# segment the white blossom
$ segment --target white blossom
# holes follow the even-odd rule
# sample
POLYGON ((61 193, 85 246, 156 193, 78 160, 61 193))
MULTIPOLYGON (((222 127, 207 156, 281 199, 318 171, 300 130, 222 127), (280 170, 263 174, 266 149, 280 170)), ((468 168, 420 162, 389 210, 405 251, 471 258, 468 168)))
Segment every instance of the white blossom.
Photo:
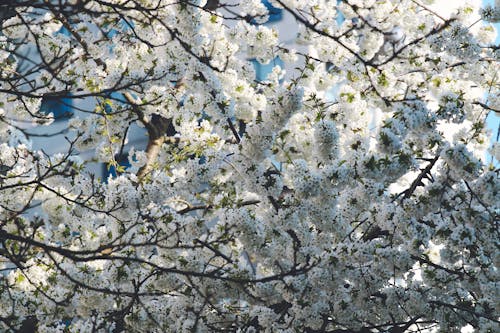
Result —
POLYGON ((21 331, 33 324, 39 332, 341 332, 458 331, 494 332, 498 325, 498 279, 499 145, 486 126, 486 118, 500 110, 498 47, 494 45, 498 6, 482 8, 480 0, 446 1, 377 0, 161 1, 88 1, 0 3, 0 274, 0 331, 21 331), (72 119, 60 118, 51 101, 66 101, 72 119))

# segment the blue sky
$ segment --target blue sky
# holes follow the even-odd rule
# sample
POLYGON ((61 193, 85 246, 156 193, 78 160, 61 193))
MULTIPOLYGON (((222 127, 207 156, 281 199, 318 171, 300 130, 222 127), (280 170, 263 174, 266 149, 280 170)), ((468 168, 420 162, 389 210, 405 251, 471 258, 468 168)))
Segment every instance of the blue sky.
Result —
MULTIPOLYGON (((490 112, 490 113, 487 119, 487 127, 491 129, 492 133, 492 142, 494 142, 497 138, 497 134, 499 130, 500 124, 500 117, 496 115, 495 114, 494 112, 490 112)), ((497 30, 497 34, 496 43, 497 45, 500 44, 500 23, 495 23, 497 24, 494 24, 497 30)), ((494 4, 494 0, 483 0, 483 4, 488 4, 492 5, 494 4)), ((495 164, 497 167, 500 163, 500 161, 497 161, 495 164)), ((488 162, 491 161, 491 157, 488 157, 488 162)))

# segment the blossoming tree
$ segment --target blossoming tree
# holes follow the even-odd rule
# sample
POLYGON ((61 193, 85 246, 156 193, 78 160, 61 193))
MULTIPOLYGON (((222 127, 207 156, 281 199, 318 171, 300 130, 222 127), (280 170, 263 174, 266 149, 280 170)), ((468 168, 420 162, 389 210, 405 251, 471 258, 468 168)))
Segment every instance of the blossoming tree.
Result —
MULTIPOLYGON (((487 22, 498 20, 498 8, 480 8, 480 1, 461 1, 451 15, 440 13, 430 0, 270 0, 267 7, 261 1, 145 0, 2 1, 0 45, 0 331, 35 332, 393 332, 457 331, 499 332, 498 282, 500 186, 496 164, 485 157, 490 135, 485 129, 486 115, 500 111, 498 49, 493 43, 495 31, 487 22), (28 122, 36 127, 49 125, 54 115, 40 110, 42 99, 92 100, 93 108, 70 120, 66 138, 69 150, 52 155, 30 148, 28 122), (279 43, 281 31, 267 23, 269 5, 282 9, 299 26, 296 49, 279 43), (92 148, 98 160, 117 170, 118 176, 101 179, 90 173, 78 152, 92 148), (286 68, 275 67, 265 81, 257 81, 249 56, 264 64, 279 56, 286 68), (127 132, 136 123, 148 134, 144 151, 127 142, 127 132), (129 150, 129 168, 120 166, 115 154, 129 150)), ((499 147, 494 145, 489 156, 499 159, 499 147)))

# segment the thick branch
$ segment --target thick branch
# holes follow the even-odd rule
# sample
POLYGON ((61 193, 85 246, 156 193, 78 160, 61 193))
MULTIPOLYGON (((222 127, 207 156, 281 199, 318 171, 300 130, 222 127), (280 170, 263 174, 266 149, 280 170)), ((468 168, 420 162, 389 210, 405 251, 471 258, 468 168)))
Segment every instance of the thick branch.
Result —
POLYGON ((422 186, 424 185, 422 181, 424 178, 429 177, 430 172, 439 158, 439 154, 437 154, 423 170, 422 168, 420 173, 417 177, 412 183, 409 188, 399 194, 394 200, 395 200, 402 195, 403 195, 402 201, 403 200, 410 198, 413 194, 418 186, 422 186))

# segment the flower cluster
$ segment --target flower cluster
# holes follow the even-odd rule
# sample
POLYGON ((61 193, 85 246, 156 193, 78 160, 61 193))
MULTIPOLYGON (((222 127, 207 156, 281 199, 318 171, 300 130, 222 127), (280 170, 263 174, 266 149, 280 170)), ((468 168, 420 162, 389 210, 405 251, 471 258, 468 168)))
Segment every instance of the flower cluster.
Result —
POLYGON ((478 1, 459 0, 451 13, 446 0, 326 1, 272 0, 232 1, 194 0, 88 1, 68 0, 0 3, 0 331, 67 332, 391 332, 459 331, 494 332, 498 329, 498 218, 500 195, 498 142, 491 145, 485 120, 489 112, 499 112, 498 47, 493 45, 494 28, 483 21, 497 21, 497 8, 479 9, 478 1), (67 100, 73 119, 56 119, 56 110, 46 101, 67 100), (62 143, 57 154, 39 144, 44 141, 62 143), (281 13, 282 21, 268 22, 270 7, 281 13), (267 64, 271 71, 262 82, 257 74, 267 64), (278 57, 285 62, 278 67, 269 64, 278 57))

